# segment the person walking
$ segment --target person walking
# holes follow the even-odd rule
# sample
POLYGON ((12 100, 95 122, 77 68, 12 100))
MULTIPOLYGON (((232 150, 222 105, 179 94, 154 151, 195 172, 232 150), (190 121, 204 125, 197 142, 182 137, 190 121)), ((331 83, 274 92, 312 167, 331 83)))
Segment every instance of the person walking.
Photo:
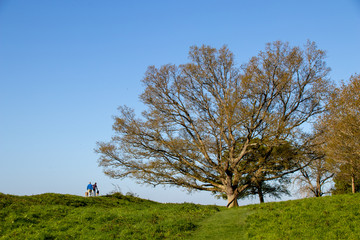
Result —
POLYGON ((87 190, 88 196, 91 196, 93 188, 92 184, 91 183, 90 181, 89 184, 87 186, 87 190))
POLYGON ((98 196, 99 194, 99 192, 96 181, 92 186, 94 196, 98 196))

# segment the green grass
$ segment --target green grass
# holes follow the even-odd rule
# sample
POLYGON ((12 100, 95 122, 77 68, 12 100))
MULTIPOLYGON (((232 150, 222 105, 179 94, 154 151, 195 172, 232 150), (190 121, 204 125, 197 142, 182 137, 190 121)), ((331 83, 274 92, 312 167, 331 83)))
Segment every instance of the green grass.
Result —
POLYGON ((353 195, 342 195, 318 198, 311 198, 299 200, 273 203, 249 206, 253 213, 246 220, 246 228, 249 239, 316 239, 360 239, 360 194, 353 195))
POLYGON ((221 240, 238 239, 236 240, 248 239, 246 233, 245 225, 245 221, 248 216, 253 212, 246 207, 240 207, 242 208, 226 209, 221 211, 207 218, 201 222, 200 227, 196 230, 190 239, 198 240, 203 239, 214 239, 221 240))
POLYGON ((269 240, 304 239, 360 239, 360 193, 353 195, 345 195, 317 198, 311 198, 299 200, 269 203, 245 206, 234 209, 228 209, 220 211, 202 221, 190 239, 264 239, 269 240))
POLYGON ((17 196, 0 194, 0 239, 190 239, 194 240, 203 239, 326 239, 360 239, 360 194, 304 199, 300 200, 252 205, 231 209, 223 207, 198 205, 186 203, 182 204, 162 204, 134 197, 117 194, 107 196, 86 198, 78 196, 55 194, 45 194, 33 196, 17 196))
POLYGON ((204 206, 192 204, 162 204, 133 197, 117 194, 106 197, 94 197, 86 198, 78 196, 54 194, 45 194, 33 196, 15 196, 0 194, 0 239, 7 239, 184 239, 196 228, 198 221, 220 210, 215 206, 204 206))

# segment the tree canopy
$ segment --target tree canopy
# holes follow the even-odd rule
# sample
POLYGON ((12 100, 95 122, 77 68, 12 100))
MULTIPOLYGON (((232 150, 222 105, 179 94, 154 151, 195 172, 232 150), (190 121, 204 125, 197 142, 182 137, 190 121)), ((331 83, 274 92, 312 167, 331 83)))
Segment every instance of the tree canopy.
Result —
POLYGON ((98 143, 97 151, 100 155, 99 164, 109 176, 116 178, 133 177, 141 182, 155 185, 162 184, 176 185, 192 190, 203 190, 226 194, 229 207, 237 206, 237 197, 249 187, 257 176, 262 176, 266 180, 276 179, 296 170, 293 166, 294 162, 302 159, 293 157, 290 166, 284 164, 288 156, 274 160, 273 155, 276 150, 291 143, 294 149, 301 149, 303 145, 301 130, 302 125, 324 110, 323 101, 328 96, 329 82, 328 76, 329 69, 324 61, 325 52, 318 49, 314 42, 309 42, 303 47, 290 47, 288 43, 277 41, 266 45, 266 49, 240 67, 235 64, 234 54, 225 46, 217 50, 209 46, 191 47, 189 53, 191 62, 178 66, 169 64, 160 67, 150 66, 146 72, 143 81, 145 89, 140 98, 147 108, 140 118, 136 116, 133 109, 123 106, 119 107, 119 114, 115 119, 113 127, 115 134, 111 141, 98 143), (253 158, 260 147, 262 152, 261 157, 253 158))
POLYGON ((338 186, 342 185, 339 181, 345 181, 347 176, 348 184, 352 186, 352 192, 355 193, 356 189, 356 185, 360 184, 355 182, 360 180, 358 178, 360 171, 360 98, 359 94, 360 90, 360 75, 353 75, 347 85, 344 83, 338 88, 336 88, 330 99, 327 113, 322 118, 322 123, 325 129, 326 153, 332 161, 332 165, 337 167, 336 175, 336 179, 338 186))

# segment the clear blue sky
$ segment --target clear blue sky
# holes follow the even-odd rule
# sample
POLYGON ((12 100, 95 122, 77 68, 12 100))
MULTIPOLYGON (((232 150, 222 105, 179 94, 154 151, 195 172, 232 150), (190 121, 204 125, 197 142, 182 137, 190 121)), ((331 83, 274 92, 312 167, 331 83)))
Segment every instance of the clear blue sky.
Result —
POLYGON ((334 81, 346 80, 353 74, 360 71, 360 0, 305 0, 301 1, 281 0, 228 1, 224 0, 171 1, 167 0, 141 1, 127 1, 63 0, 59 1, 37 0, 0 0, 0 192, 19 195, 27 195, 51 192, 83 195, 89 181, 97 181, 102 194, 114 190, 114 184, 119 186, 123 193, 132 192, 144 198, 162 202, 192 202, 206 204, 226 204, 221 200, 217 200, 207 193, 196 193, 189 195, 177 188, 164 189, 141 186, 129 180, 116 180, 106 177, 97 165, 98 156, 93 152, 97 141, 108 141, 112 135, 112 116, 117 115, 117 107, 124 104, 134 108, 139 112, 144 108, 138 97, 143 89, 141 82, 147 67, 151 65, 159 66, 167 63, 180 64, 188 61, 187 54, 190 46, 206 44, 215 47, 220 47, 225 44, 233 51, 239 64, 245 63, 252 56, 264 49, 265 44, 276 40, 287 41, 292 45, 302 45, 309 39, 316 42, 319 48, 326 50, 328 55, 327 62, 332 69, 331 76, 334 81))

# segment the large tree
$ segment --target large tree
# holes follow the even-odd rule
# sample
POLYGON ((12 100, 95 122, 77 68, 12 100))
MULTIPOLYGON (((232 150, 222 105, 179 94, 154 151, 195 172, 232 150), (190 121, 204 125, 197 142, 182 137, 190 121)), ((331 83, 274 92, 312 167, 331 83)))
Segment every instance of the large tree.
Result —
POLYGON ((218 50, 209 46, 191 47, 189 54, 191 62, 180 66, 167 65, 157 68, 153 66, 149 67, 143 80, 146 89, 141 96, 141 100, 147 107, 140 118, 136 117, 133 110, 125 106, 119 108, 120 114, 116 117, 113 127, 115 134, 111 141, 98 143, 97 150, 100 154, 99 165, 105 168, 105 173, 114 178, 132 177, 143 183, 176 185, 192 190, 203 190, 226 194, 229 207, 237 206, 237 198, 251 183, 252 179, 263 172, 273 172, 271 178, 280 177, 295 170, 286 168, 277 173, 277 165, 265 158, 255 160, 249 156, 257 146, 266 146, 267 151, 266 155, 271 155, 274 148, 290 143, 299 143, 298 139, 301 126, 314 116, 323 111, 322 101, 326 97, 329 82, 327 75, 329 71, 324 61, 325 53, 317 48, 314 42, 308 42, 303 48, 290 46, 286 43, 278 41, 267 44, 266 49, 241 67, 237 66, 232 52, 226 46, 218 50))
POLYGON ((332 161, 333 165, 337 167, 336 180, 339 181, 344 181, 345 177, 347 177, 348 182, 352 187, 352 192, 356 193, 356 186, 360 180, 358 178, 360 171, 360 94, 360 75, 356 75, 351 77, 347 84, 342 83, 340 87, 335 89, 334 93, 331 98, 328 107, 327 114, 322 117, 323 125, 326 126, 326 153, 332 161))

